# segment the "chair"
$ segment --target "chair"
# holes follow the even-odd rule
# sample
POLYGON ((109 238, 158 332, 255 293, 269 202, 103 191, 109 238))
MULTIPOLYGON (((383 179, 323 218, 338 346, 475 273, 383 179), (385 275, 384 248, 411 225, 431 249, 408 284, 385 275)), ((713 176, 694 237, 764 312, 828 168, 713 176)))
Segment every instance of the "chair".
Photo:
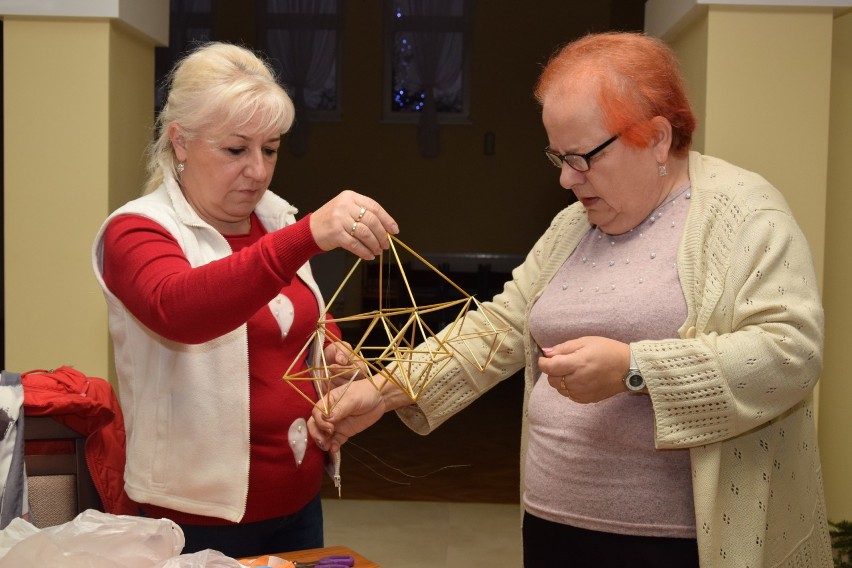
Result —
POLYGON ((71 520, 87 508, 102 510, 101 501, 90 475, 85 454, 85 436, 65 426, 49 416, 24 416, 24 433, 25 443, 31 441, 65 441, 69 448, 73 445, 73 453, 48 453, 44 450, 45 444, 26 444, 25 456, 31 523, 40 528, 61 524, 71 520))

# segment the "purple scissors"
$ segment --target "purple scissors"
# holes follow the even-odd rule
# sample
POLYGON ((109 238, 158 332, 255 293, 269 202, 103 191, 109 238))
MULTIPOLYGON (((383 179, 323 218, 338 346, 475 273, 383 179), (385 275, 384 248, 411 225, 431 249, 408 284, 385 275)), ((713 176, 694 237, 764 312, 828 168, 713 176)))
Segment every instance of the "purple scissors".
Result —
POLYGON ((348 568, 353 567, 355 563, 355 559, 349 555, 330 555, 311 562, 294 562, 296 568, 316 567, 323 568, 348 568))

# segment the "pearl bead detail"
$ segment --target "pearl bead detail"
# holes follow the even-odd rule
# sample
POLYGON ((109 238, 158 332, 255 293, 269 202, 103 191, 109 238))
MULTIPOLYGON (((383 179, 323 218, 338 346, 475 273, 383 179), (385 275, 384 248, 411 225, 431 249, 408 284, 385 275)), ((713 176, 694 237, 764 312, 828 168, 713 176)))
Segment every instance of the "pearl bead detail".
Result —
POLYGON ((676 264, 669 249, 669 236, 661 232, 663 225, 656 229, 661 218, 667 215, 669 222, 663 224, 675 230, 683 226, 684 208, 678 198, 689 199, 691 195, 688 184, 677 189, 640 224, 624 233, 611 236, 596 226, 583 244, 577 251, 574 271, 586 267, 582 272, 566 272, 559 283, 554 282, 554 287, 569 294, 583 294, 586 290, 604 294, 617 292, 619 296, 625 293, 616 291, 625 289, 619 283, 636 282, 643 284, 646 278, 660 270, 658 261, 664 261, 667 265, 672 261, 676 272, 676 264), (600 282, 600 272, 589 270, 597 267, 599 262, 611 269, 606 271, 609 282, 600 282), (640 260, 636 263, 637 252, 640 260), (656 264, 646 264, 650 261, 656 264))

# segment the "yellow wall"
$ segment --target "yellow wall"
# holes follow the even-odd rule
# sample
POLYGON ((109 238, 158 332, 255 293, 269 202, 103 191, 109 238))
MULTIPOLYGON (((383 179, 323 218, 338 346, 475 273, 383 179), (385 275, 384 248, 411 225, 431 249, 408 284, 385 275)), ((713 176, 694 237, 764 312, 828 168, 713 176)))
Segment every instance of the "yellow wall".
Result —
POLYGON ((824 220, 827 171, 829 93, 831 70, 832 13, 830 9, 753 9, 711 6, 708 17, 707 99, 705 133, 705 149, 707 153, 723 158, 760 173, 782 191, 788 201, 811 246, 818 276, 822 274, 825 226, 824 220))
POLYGON ((129 33, 119 25, 113 25, 110 30, 109 90, 109 142, 110 148, 109 163, 108 208, 110 212, 130 200, 139 196, 146 179, 146 157, 142 154, 153 134, 154 106, 154 46, 129 33))
POLYGON ((152 118, 153 94, 153 48, 139 37, 107 20, 26 19, 9 17, 4 19, 5 217, 5 267, 6 369, 21 371, 70 364, 91 375, 106 377, 112 372, 108 354, 105 303, 89 268, 91 243, 97 228, 111 209, 137 191, 141 183, 139 162, 152 118))
POLYGON ((824 300, 826 311, 826 333, 825 366, 820 388, 820 441, 829 519, 836 521, 843 519, 852 520, 852 454, 850 447, 852 396, 849 361, 852 344, 852 297, 849 292, 852 281, 852 225, 850 221, 852 217, 852 141, 852 10, 848 10, 834 21, 829 145, 828 190, 826 213, 824 300))
POLYGON ((677 53, 686 82, 691 103, 698 118, 698 124, 693 136, 693 149, 699 152, 705 153, 705 132, 707 93, 707 79, 708 22, 706 16, 692 23, 690 27, 668 42, 677 53))

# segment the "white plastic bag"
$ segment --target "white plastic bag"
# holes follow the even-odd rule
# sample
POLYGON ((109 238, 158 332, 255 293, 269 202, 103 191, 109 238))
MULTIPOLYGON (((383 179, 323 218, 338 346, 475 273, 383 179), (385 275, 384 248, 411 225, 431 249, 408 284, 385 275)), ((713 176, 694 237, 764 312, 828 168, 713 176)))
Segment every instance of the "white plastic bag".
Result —
POLYGON ((21 518, 15 518, 8 524, 6 528, 0 531, 0 559, 17 543, 39 532, 38 528, 21 518))
POLYGON ((156 568, 244 568, 237 560, 227 556, 216 550, 207 549, 191 554, 185 554, 168 559, 156 565, 156 568))
POLYGON ((185 543, 184 535, 179 526, 167 519, 157 519, 109 514, 90 509, 80 514, 72 521, 53 527, 46 528, 25 538, 10 548, 0 561, 0 568, 20 568, 28 566, 60 566, 68 568, 150 568, 165 560, 179 555, 185 543))

